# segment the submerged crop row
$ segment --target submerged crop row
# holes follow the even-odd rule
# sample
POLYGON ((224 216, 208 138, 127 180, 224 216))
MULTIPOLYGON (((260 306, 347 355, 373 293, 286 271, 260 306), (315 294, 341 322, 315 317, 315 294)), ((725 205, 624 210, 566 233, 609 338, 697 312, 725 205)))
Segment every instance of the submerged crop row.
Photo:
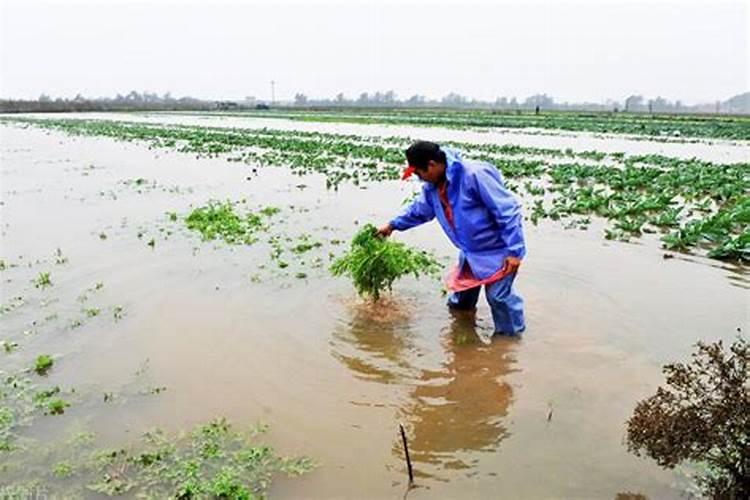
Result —
POLYGON ((452 110, 345 109, 340 111, 332 110, 317 111, 303 110, 293 110, 232 113, 247 116, 261 116, 265 118, 280 118, 305 121, 432 126, 457 128, 476 127, 490 127, 520 129, 526 128, 583 132, 623 134, 645 136, 651 138, 710 138, 740 140, 750 140, 750 118, 739 116, 667 115, 634 113, 586 112, 543 112, 483 110, 460 111, 452 110))
MULTIPOLYGON (((587 227, 591 215, 611 221, 604 235, 610 239, 626 239, 660 231, 665 248, 681 251, 702 246, 713 258, 750 260, 750 211, 749 207, 750 163, 721 164, 693 159, 681 159, 656 155, 634 155, 501 145, 450 143, 477 158, 492 162, 504 173, 510 188, 530 198, 526 211, 534 223, 541 217, 556 220, 571 218, 576 226, 587 227)), ((154 148, 165 148, 201 156, 218 157, 259 166, 286 166, 299 175, 315 173, 325 175, 327 187, 336 187, 343 182, 361 185, 371 182, 398 179, 403 165, 403 138, 373 138, 312 132, 153 125, 99 120, 39 120, 19 118, 10 120, 79 135, 105 136, 121 140, 144 142, 154 148)))

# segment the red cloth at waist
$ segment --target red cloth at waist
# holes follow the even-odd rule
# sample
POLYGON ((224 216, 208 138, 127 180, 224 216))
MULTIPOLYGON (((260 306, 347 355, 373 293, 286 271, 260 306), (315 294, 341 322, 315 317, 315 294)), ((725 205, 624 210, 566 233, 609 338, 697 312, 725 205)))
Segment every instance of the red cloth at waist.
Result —
POLYGON ((445 284, 448 289, 454 292, 458 292, 499 281, 513 272, 507 262, 511 259, 515 259, 509 256, 503 267, 491 276, 482 280, 474 276, 470 267, 465 263, 461 270, 456 264, 448 273, 445 278, 445 284))

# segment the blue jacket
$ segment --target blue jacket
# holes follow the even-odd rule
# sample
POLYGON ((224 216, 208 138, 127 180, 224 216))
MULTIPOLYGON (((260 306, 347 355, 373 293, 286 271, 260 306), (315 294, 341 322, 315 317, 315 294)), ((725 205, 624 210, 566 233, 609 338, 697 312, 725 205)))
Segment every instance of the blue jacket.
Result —
POLYGON ((467 259, 475 276, 480 279, 489 278, 503 267, 506 257, 524 258, 526 252, 522 228, 521 206, 505 186, 499 170, 489 163, 462 159, 460 152, 446 148, 442 148, 446 155, 447 196, 453 212, 455 228, 448 222, 441 204, 437 186, 426 181, 419 196, 401 215, 389 222, 395 230, 403 231, 429 221, 436 217, 448 237, 459 250, 459 269, 467 259))

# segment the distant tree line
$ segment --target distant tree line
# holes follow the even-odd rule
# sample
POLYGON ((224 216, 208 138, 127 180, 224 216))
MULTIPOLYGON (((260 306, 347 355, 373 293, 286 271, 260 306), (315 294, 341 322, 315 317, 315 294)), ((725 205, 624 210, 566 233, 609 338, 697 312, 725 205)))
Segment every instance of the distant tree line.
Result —
POLYGON ((685 105, 679 100, 671 101, 659 96, 650 100, 638 94, 629 96, 623 101, 608 100, 603 103, 584 102, 580 103, 556 102, 553 97, 546 94, 535 94, 522 99, 515 97, 499 97, 492 101, 477 100, 452 92, 439 99, 429 99, 422 95, 416 94, 404 99, 399 99, 393 90, 383 92, 361 93, 357 98, 349 98, 340 92, 332 99, 311 99, 303 93, 295 94, 293 105, 299 107, 380 107, 391 108, 395 107, 456 108, 472 108, 514 110, 571 110, 670 113, 728 113, 733 114, 750 113, 750 92, 738 95, 724 101, 694 105, 685 105))
MULTIPOLYGON (((661 97, 649 99, 640 95, 631 95, 622 101, 608 100, 602 103, 583 102, 579 103, 559 102, 547 94, 535 94, 522 99, 514 97, 499 97, 492 101, 477 100, 452 92, 439 99, 429 99, 423 95, 416 94, 401 100, 393 90, 372 92, 363 92, 352 99, 341 92, 331 98, 313 99, 302 93, 297 93, 292 101, 273 102, 273 107, 328 107, 401 108, 449 108, 550 111, 550 110, 670 113, 711 113, 750 114, 750 91, 723 101, 693 105, 685 105, 679 100, 671 101, 661 97)), ((35 100, 0 99, 0 112, 52 112, 101 111, 192 110, 197 111, 243 109, 267 109, 270 104, 249 96, 242 100, 207 100, 190 97, 173 98, 169 92, 161 96, 154 93, 132 91, 125 95, 118 94, 115 98, 87 98, 78 93, 73 99, 63 98, 52 98, 44 94, 35 100)))
POLYGON ((113 98, 87 98, 78 93, 73 99, 65 98, 52 98, 45 94, 40 95, 37 100, 26 100, 0 99, 0 112, 8 113, 17 112, 62 112, 148 110, 209 110, 221 107, 221 102, 202 100, 190 97, 175 98, 169 93, 160 96, 155 93, 132 91, 126 95, 119 94, 113 98))

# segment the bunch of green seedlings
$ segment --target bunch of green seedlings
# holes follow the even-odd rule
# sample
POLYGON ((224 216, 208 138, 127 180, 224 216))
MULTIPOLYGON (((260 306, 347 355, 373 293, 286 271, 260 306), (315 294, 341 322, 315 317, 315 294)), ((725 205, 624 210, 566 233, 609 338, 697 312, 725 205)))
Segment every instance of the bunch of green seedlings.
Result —
POLYGON ((221 239, 230 244, 252 244, 257 240, 256 233, 267 228, 267 219, 278 213, 279 209, 275 207, 267 207, 255 212, 238 213, 235 209, 235 204, 230 201, 211 201, 206 205, 195 209, 184 219, 188 229, 199 232, 205 240, 221 239))
POLYGON ((404 276, 411 274, 417 277, 423 274, 434 275, 439 272, 440 266, 436 259, 428 253, 408 247, 402 243, 381 237, 373 225, 367 223, 353 238, 349 251, 334 261, 331 267, 331 271, 334 276, 349 276, 352 280, 357 291, 362 297, 368 297, 377 302, 385 290, 391 291, 394 281, 404 276))
POLYGON ((53 284, 50 278, 50 272, 40 272, 37 278, 33 281, 34 287, 42 289, 51 286, 53 284))
POLYGON ((42 375, 46 375, 53 365, 54 361, 52 357, 46 354, 42 354, 37 357, 35 363, 34 370, 37 374, 42 375))

